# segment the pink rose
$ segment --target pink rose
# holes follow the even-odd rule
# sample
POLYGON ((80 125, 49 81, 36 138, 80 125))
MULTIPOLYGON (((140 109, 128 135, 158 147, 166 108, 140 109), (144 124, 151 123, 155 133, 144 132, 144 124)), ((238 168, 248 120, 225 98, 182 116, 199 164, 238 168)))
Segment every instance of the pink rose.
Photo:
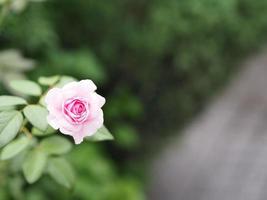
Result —
POLYGON ((49 114, 47 118, 48 122, 53 128, 58 129, 64 134, 71 135, 74 139, 76 144, 80 144, 83 140, 84 137, 93 135, 103 124, 103 112, 101 108, 105 103, 105 99, 94 91, 97 89, 94 83, 90 80, 83 80, 79 82, 72 82, 67 84, 62 88, 54 88, 48 91, 45 100, 49 114))

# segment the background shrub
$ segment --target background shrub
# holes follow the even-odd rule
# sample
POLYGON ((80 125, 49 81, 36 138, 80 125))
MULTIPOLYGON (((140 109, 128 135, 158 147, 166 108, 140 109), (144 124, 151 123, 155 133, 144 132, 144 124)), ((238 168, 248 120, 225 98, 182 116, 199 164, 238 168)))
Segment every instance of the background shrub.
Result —
MULTIPOLYGON (((92 199, 106 199, 102 195, 110 194, 115 199, 126 199, 123 195, 133 196, 133 199, 140 199, 142 185, 139 180, 143 178, 142 167, 132 161, 142 160, 144 149, 152 149, 166 139, 169 134, 182 127, 195 113, 201 109, 208 98, 226 82, 239 61, 250 52, 255 51, 266 40, 267 24, 267 1, 257 0, 226 0, 222 1, 214 0, 168 0, 164 1, 156 0, 125 0, 102 1, 94 0, 87 1, 79 0, 58 0, 41 3, 31 4, 20 15, 12 14, 6 18, 0 37, 1 49, 14 48, 21 49, 25 56, 33 58, 38 62, 36 68, 27 74, 34 80, 40 75, 64 74, 74 76, 79 79, 90 78, 98 83, 100 91, 108 100, 105 107, 106 121, 116 138, 115 143, 106 145, 100 150, 107 153, 102 154, 98 148, 84 146, 73 159, 82 174, 86 174, 78 184, 79 191, 77 199, 87 199, 87 194, 92 199), (91 166, 84 167, 81 161, 91 155, 104 162, 107 172, 99 172, 91 171, 91 166), (99 184, 109 185, 103 193, 98 191, 97 184, 88 182, 91 178, 99 184), (95 197, 91 197, 92 193, 83 188, 87 183, 96 191, 95 197), (114 162, 104 161, 112 156, 114 162), (109 180, 109 176, 115 181, 115 186, 109 180), (124 174, 121 179, 120 173, 124 174), (106 180, 97 180, 102 178, 106 180)), ((88 158, 93 165, 95 158, 88 158)), ((37 184, 36 190, 42 190, 37 184)), ((53 190, 47 186, 46 191, 53 190)), ((63 192, 57 194, 65 196, 63 192)))

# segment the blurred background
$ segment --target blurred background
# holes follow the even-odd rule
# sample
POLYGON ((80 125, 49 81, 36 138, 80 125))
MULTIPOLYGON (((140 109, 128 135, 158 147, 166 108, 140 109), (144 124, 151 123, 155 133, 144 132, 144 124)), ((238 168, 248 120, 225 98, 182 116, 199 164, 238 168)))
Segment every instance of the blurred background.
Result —
POLYGON ((131 200, 156 199, 147 197, 147 189, 151 179, 150 170, 153 162, 164 148, 168 148, 169 141, 180 138, 182 131, 202 109, 209 105, 208 100, 221 90, 236 73, 242 61, 262 48, 267 40, 267 1, 263 0, 117 0, 110 1, 88 0, 0 0, 1 8, 0 29, 0 65, 1 93, 6 92, 5 84, 8 80, 25 76, 35 81, 40 76, 60 74, 73 76, 78 79, 92 79, 98 86, 98 92, 108 100, 104 108, 106 125, 116 137, 115 141, 94 144, 90 143, 79 145, 68 157, 76 170, 77 177, 76 188, 72 191, 68 191, 45 177, 36 184, 30 187, 26 185, 22 194, 8 183, 9 176, 0 172, 0 199, 22 199, 37 200, 48 199, 131 200))

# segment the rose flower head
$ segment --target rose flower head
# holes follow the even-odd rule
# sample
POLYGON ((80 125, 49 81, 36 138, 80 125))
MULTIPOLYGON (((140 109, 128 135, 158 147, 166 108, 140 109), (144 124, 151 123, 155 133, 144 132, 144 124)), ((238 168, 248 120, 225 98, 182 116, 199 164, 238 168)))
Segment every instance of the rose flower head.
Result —
POLYGON ((101 108, 105 103, 105 98, 97 94, 95 91, 97 88, 93 81, 89 80, 83 80, 79 82, 72 82, 67 84, 61 88, 56 87, 49 90, 45 98, 45 100, 49 114, 47 118, 49 125, 55 129, 59 129, 61 133, 72 136, 76 144, 79 144, 83 141, 84 137, 91 136, 95 134, 99 128, 103 126, 103 112, 101 108))

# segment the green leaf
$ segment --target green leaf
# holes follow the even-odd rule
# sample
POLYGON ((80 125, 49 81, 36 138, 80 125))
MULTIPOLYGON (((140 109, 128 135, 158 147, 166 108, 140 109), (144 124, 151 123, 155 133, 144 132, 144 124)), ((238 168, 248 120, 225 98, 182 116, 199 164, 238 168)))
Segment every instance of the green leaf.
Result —
POLYGON ((27 104, 26 100, 25 100, 22 98, 14 96, 10 96, 4 95, 6 96, 0 96, 0 107, 6 107, 19 105, 23 105, 27 104))
POLYGON ((58 76, 53 76, 49 77, 40 77, 38 80, 39 83, 46 86, 50 86, 54 85, 59 81, 60 77, 58 76))
POLYGON ((51 177, 58 183, 70 189, 73 185, 75 177, 73 170, 71 166, 65 159, 61 158, 51 158, 50 160, 49 158, 48 168, 48 172, 51 177))
MULTIPOLYGON (((9 160, 10 164, 9 167, 9 171, 13 173, 18 173, 18 172, 20 173, 22 169, 22 165, 25 160, 26 156, 28 155, 29 151, 30 148, 27 148, 22 151, 16 156, 9 160)), ((31 142, 30 146, 32 144, 32 140, 31 142)))
POLYGON ((130 149, 137 148, 137 145, 138 147, 140 141, 139 140, 139 136, 136 131, 136 130, 133 126, 126 124, 121 123, 121 124, 115 127, 114 126, 114 131, 116 139, 116 145, 125 149, 130 149))
POLYGON ((30 139, 27 137, 23 136, 13 141, 9 144, 3 148, 1 155, 1 160, 4 160, 9 159, 15 156, 25 149, 30 143, 30 139))
MULTIPOLYGON (((0 68, 8 69, 4 71, 11 71, 9 70, 16 71, 24 71, 32 69, 34 67, 35 63, 32 59, 27 59, 22 56, 21 52, 15 49, 9 49, 0 52, 0 68)), ((7 2, 10 0, 0 0, 0 2, 2 1, 7 2)))
POLYGON ((50 126, 48 126, 48 128, 44 131, 42 131, 34 127, 33 127, 31 131, 33 135, 43 137, 41 136, 46 136, 52 134, 56 132, 57 131, 50 126))
POLYGON ((23 121, 23 117, 21 113, 17 111, 4 111, 0 113, 0 148, 4 146, 14 139, 19 131, 23 121))
POLYGON ((9 106, 5 107, 0 107, 0 113, 2 111, 6 111, 15 110, 15 107, 13 106, 9 106))
POLYGON ((24 113, 24 114, 31 124, 42 131, 46 131, 48 127, 47 118, 48 113, 47 109, 39 105, 29 105, 25 107, 23 111, 24 113))
POLYGON ((8 1, 6 0, 0 0, 0 5, 6 3, 8 1))
POLYGON ((10 82, 10 87, 16 91, 22 94, 34 96, 40 96, 42 92, 41 87, 36 83, 32 81, 26 80, 15 80, 10 82))
POLYGON ((8 182, 9 190, 13 192, 12 193, 11 195, 13 199, 23 199, 24 195, 23 189, 24 183, 23 177, 19 176, 11 176, 10 178, 9 176, 8 182))
POLYGON ((62 76, 59 81, 56 85, 56 86, 61 88, 62 87, 68 83, 75 81, 76 81, 78 80, 74 78, 69 76, 62 76))
POLYGON ((91 141, 97 141, 112 140, 114 139, 113 135, 111 134, 107 128, 103 125, 100 129, 98 129, 96 133, 94 135, 87 137, 86 136, 86 140, 91 141))
POLYGON ((37 181, 41 176, 45 168, 47 162, 47 158, 46 154, 37 149, 35 149, 28 154, 25 160, 22 165, 23 173, 28 183, 33 183, 37 181))
POLYGON ((47 96, 42 96, 39 100, 39 102, 38 103, 42 106, 46 107, 47 106, 45 102, 45 97, 47 96))
POLYGON ((42 151, 48 154, 53 155, 53 154, 56 155, 64 154, 70 151, 72 147, 71 141, 70 143, 66 138, 65 138, 61 136, 52 136, 42 140, 40 146, 42 149, 42 151))

